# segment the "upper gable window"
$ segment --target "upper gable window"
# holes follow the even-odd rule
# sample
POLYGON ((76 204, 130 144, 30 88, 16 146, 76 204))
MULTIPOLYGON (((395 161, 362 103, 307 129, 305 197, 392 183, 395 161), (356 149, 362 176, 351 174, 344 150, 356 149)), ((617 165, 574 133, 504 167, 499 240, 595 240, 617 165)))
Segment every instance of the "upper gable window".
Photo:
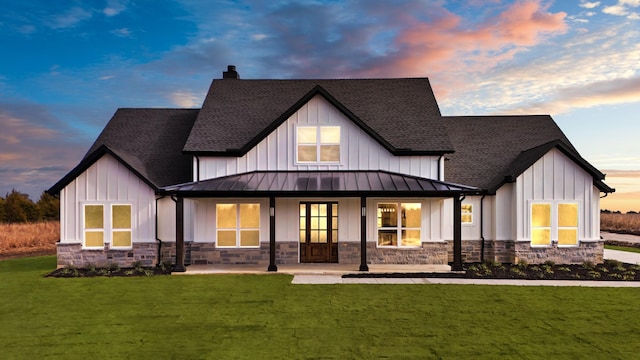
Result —
POLYGON ((297 129, 296 139, 297 163, 340 163, 340 126, 299 126, 297 129))

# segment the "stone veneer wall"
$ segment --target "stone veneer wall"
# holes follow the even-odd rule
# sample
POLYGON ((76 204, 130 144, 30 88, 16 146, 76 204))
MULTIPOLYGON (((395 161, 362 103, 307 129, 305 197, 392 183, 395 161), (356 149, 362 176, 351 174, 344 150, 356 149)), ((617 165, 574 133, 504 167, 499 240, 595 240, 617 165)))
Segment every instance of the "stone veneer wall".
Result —
MULTIPOLYGON (((507 240, 501 241, 485 240, 484 261, 492 261, 504 263, 516 263, 523 260, 530 264, 540 264, 547 261, 551 261, 557 264, 580 264, 586 261, 591 262, 595 264, 603 262, 603 241, 591 242, 582 242, 576 247, 558 247, 556 242, 550 247, 531 247, 530 242, 507 240)), ((481 253, 482 251, 482 240, 462 240, 462 259, 465 263, 482 261, 481 253)), ((453 262, 453 241, 447 241, 448 245, 448 261, 453 262)))
MULTIPOLYGON (((65 244, 57 243, 57 267, 63 267, 67 266, 82 267, 93 265, 99 267, 105 267, 115 263, 120 267, 131 267, 134 262, 140 261, 143 266, 154 266, 158 263, 157 258, 159 243, 134 243, 131 250, 112 250, 107 247, 102 250, 83 250, 80 244, 65 244)), ((269 243, 261 243, 260 249, 216 249, 214 243, 185 242, 185 264, 260 264, 269 265, 269 243)), ((299 263, 298 242, 277 242, 276 247, 276 264, 299 263)), ((161 257, 160 262, 175 264, 176 249, 175 242, 162 242, 161 247, 161 257)))
MULTIPOLYGON (((447 243, 443 242, 423 242, 421 248, 400 249, 392 248, 378 248, 375 242, 367 242, 367 263, 372 264, 447 264, 447 243)), ((350 243, 340 243, 339 252, 339 263, 360 263, 360 242, 352 242, 350 243)))
MULTIPOLYGON (((550 247, 531 247, 529 242, 503 241, 485 240, 484 260, 508 263, 516 263, 521 260, 531 264, 537 264, 551 261, 557 264, 579 264, 587 261, 597 264, 603 262, 604 241, 582 242, 576 247, 558 247, 555 243, 550 247)), ((82 267, 89 265, 103 267, 114 263, 121 267, 130 267, 135 262, 141 262, 143 266, 153 266, 157 264, 158 243, 134 243, 131 250, 113 250, 106 247, 102 250, 83 250, 80 244, 69 244, 57 243, 57 267, 69 266, 82 267)), ((367 264, 446 264, 453 261, 453 241, 444 242, 425 242, 420 249, 400 249, 378 248, 374 242, 367 242, 367 264)), ((267 265, 269 261, 269 243, 261 243, 260 249, 216 249, 214 243, 185 242, 185 264, 254 264, 267 265)), ((276 264, 292 264, 299 263, 298 242, 276 242, 276 264)), ((360 264, 360 242, 339 242, 338 255, 340 264, 360 264)), ((462 245, 462 262, 481 262, 482 240, 463 240, 462 245)), ((160 262, 175 263, 175 242, 162 242, 160 262)))
MULTIPOLYGON (((260 248, 250 249, 216 249, 215 243, 206 243, 190 242, 185 244, 186 258, 189 258, 190 262, 184 261, 193 264, 254 264, 269 265, 269 243, 264 242, 260 243, 260 248)), ((298 263, 298 242, 276 242, 276 264, 281 264, 298 263)))
POLYGON ((134 243, 132 249, 126 250, 117 250, 109 249, 107 245, 103 250, 83 250, 81 244, 73 244, 57 243, 57 267, 73 266, 81 268, 90 265, 98 267, 105 267, 115 263, 120 267, 131 267, 134 262, 140 262, 144 266, 155 266, 156 264, 158 246, 157 243, 134 243))
POLYGON ((551 261, 557 264, 580 264, 586 262, 590 262, 594 264, 598 264, 603 262, 604 246, 604 241, 595 241, 593 242, 580 242, 577 247, 558 247, 556 242, 550 247, 531 247, 529 242, 515 242, 515 255, 517 261, 523 260, 531 264, 538 264, 547 261, 551 261))

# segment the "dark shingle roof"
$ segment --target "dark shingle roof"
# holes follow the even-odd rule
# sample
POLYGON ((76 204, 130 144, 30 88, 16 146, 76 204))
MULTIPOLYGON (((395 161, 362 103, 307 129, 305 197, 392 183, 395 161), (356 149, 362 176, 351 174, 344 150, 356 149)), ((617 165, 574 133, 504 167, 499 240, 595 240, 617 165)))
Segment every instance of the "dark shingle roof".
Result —
POLYGON ((183 155, 182 148, 192 127, 199 110, 195 109, 118 109, 78 166, 77 166, 47 192, 57 193, 107 152, 122 162, 151 186, 157 189, 163 186, 191 181, 191 156, 183 155))
POLYGON ((443 125, 440 112, 428 80, 424 78, 408 79, 360 79, 338 80, 250 80, 226 79, 213 81, 193 129, 184 147, 185 152, 242 155, 259 142, 316 94, 322 95, 393 153, 440 153, 451 152, 453 148, 443 125))
POLYGON ((443 118, 456 152, 446 156, 445 171, 445 180, 473 186, 485 189, 492 193, 505 182, 512 181, 552 148, 558 148, 594 177, 594 183, 603 191, 612 190, 601 181, 605 176, 583 159, 551 117, 547 115, 529 115, 527 116, 448 116, 443 118))

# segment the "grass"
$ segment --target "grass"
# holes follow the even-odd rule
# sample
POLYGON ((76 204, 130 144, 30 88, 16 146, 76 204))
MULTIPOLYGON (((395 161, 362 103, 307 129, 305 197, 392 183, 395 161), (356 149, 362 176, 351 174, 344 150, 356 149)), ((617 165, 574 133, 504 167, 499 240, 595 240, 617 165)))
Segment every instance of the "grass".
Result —
POLYGON ((628 213, 629 214, 611 213, 601 213, 601 230, 606 231, 624 233, 640 235, 640 214, 628 213))
POLYGON ((619 246, 615 245, 611 245, 605 244, 604 247, 605 249, 614 250, 631 252, 640 253, 640 248, 634 247, 619 246))
POLYGON ((133 278, 43 278, 44 274, 55 268, 55 256, 0 260, 0 342, 3 346, 2 357, 8 359, 58 358, 71 359, 95 358, 162 359, 437 359, 483 358, 624 359, 636 357, 640 323, 628 317, 640 304, 640 288, 506 287, 463 285, 292 285, 290 275, 243 275, 165 276, 133 278))
POLYGON ((60 237, 60 224, 57 220, 47 222, 6 224, 0 223, 0 258, 3 258, 28 254, 55 254, 56 242, 60 237))

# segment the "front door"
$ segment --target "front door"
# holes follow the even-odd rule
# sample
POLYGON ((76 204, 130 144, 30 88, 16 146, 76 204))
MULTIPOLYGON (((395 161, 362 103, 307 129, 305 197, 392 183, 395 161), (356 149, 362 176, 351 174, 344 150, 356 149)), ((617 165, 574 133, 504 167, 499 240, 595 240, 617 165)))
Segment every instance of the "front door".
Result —
POLYGON ((338 252, 337 248, 338 234, 338 203, 309 203, 305 202, 300 204, 300 263, 338 262, 338 252))

